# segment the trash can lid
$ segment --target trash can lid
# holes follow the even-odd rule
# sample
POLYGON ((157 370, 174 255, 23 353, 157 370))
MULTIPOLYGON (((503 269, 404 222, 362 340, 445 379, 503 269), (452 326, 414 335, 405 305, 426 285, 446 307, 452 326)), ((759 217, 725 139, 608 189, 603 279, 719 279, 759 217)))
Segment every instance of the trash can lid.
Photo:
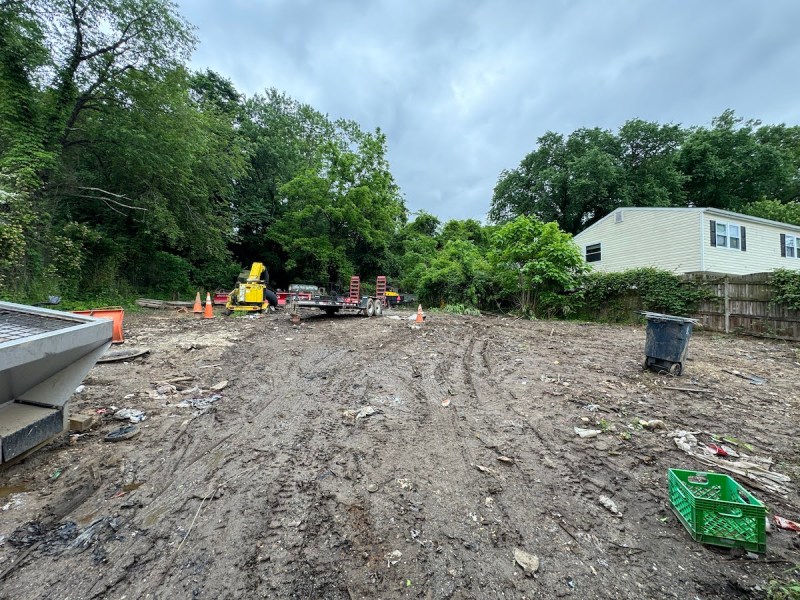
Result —
POLYGON ((699 320, 691 318, 669 315, 658 313, 646 311, 641 312, 648 320, 671 321, 682 323, 689 323, 698 324, 699 320))

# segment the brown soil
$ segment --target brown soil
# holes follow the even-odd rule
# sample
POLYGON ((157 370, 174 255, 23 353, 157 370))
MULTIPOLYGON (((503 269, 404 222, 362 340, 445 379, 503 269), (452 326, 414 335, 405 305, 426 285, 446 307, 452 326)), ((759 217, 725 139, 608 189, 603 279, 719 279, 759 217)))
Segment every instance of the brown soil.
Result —
POLYGON ((681 429, 732 436, 753 445, 752 455, 773 457, 775 470, 793 477, 786 498, 749 487, 776 514, 800 521, 798 437, 800 354, 797 344, 696 333, 684 375, 678 378, 642 371, 644 328, 558 322, 531 322, 509 318, 432 315, 422 329, 411 328, 407 320, 308 314, 298 328, 284 314, 196 321, 186 315, 149 312, 126 316, 126 347, 150 347, 150 355, 127 362, 96 365, 71 403, 72 412, 91 414, 110 406, 140 409, 148 415, 134 439, 108 444, 102 437, 120 424, 108 415, 88 434, 62 439, 0 473, 0 597, 5 598, 488 598, 763 598, 769 581, 800 561, 800 534, 772 528, 765 557, 695 543, 667 506, 667 468, 707 469, 676 447, 667 431, 681 429), (188 398, 212 396, 209 388, 225 379, 229 383, 206 413, 175 405, 188 398), (540 557, 540 569, 530 578, 514 561, 515 548, 540 557), (664 420, 667 430, 651 431, 638 425, 639 418, 664 420), (598 438, 578 438, 574 427, 603 428, 598 438), (599 504, 600 495, 611 497, 623 515, 617 517, 599 504), (767 383, 756 386, 726 369, 763 376, 767 383), (665 386, 709 388, 704 394, 669 390, 665 386), (354 413, 366 406, 377 412, 358 419, 354 413), (177 391, 160 386, 170 379, 177 391))

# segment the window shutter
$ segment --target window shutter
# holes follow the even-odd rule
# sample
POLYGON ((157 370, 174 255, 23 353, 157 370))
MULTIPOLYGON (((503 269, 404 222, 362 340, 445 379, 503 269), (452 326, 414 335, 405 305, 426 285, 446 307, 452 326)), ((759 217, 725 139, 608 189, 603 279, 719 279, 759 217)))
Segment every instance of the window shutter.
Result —
POLYGON ((781 257, 785 257, 786 255, 786 244, 785 246, 786 239, 786 235, 784 234, 780 234, 780 249, 781 257))
POLYGON ((741 244, 740 243, 742 251, 746 251, 746 227, 744 226, 740 226, 741 244))
POLYGON ((710 244, 712 247, 716 247, 716 221, 712 220, 710 222, 710 244))

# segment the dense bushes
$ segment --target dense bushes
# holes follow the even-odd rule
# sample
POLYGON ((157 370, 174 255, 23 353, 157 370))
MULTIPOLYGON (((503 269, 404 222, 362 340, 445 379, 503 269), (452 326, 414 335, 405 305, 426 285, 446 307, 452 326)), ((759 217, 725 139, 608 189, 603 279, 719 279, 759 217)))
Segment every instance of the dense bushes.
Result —
POLYGON ((774 272, 772 276, 771 283, 774 293, 773 298, 773 302, 784 305, 795 310, 800 310, 800 271, 785 269, 779 269, 774 272))
POLYGON ((645 310, 677 315, 690 315, 695 311, 699 302, 708 297, 710 292, 684 281, 681 277, 670 272, 651 268, 638 268, 616 273, 593 272, 586 277, 583 288, 583 304, 581 316, 585 318, 621 322, 630 321, 637 310, 645 310))

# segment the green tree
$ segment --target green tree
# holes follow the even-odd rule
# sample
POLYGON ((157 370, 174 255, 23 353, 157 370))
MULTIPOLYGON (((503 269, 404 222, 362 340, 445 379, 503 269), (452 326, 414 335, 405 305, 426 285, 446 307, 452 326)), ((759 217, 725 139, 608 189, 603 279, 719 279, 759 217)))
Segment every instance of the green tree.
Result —
POLYGON ((685 192, 683 188, 686 179, 678 165, 678 152, 686 136, 686 131, 677 125, 656 123, 635 119, 627 121, 620 129, 618 136, 622 150, 622 168, 624 172, 626 193, 624 198, 627 206, 678 206, 685 203, 685 192))
POLYGON ((433 255, 429 264, 420 274, 416 291, 421 301, 429 305, 443 307, 448 304, 463 304, 473 307, 479 306, 489 281, 489 266, 482 252, 473 242, 464 240, 450 240, 445 243, 442 249, 433 255))
POLYGON ((788 189, 792 188, 792 176, 796 174, 798 163, 793 164, 789 154, 774 145, 759 140, 757 132, 760 122, 736 117, 733 111, 728 110, 712 121, 712 127, 708 129, 702 127, 694 128, 680 149, 679 165, 686 178, 684 186, 687 200, 694 206, 710 207, 739 211, 747 204, 765 198, 785 198, 788 189))
POLYGON ((439 231, 442 225, 438 218, 424 211, 420 211, 413 220, 401 226, 394 240, 394 253, 396 257, 396 282, 403 291, 416 291, 422 276, 429 267, 437 252, 439 231))
POLYGON ((621 164, 621 147, 610 132, 596 128, 577 130, 566 138, 553 132, 548 132, 538 140, 538 148, 526 156, 516 170, 503 172, 495 188, 489 215, 493 221, 502 223, 523 215, 534 216, 544 221, 555 221, 566 231, 576 233, 624 203, 624 179, 621 164))
POLYGON ((758 201, 749 203, 743 206, 741 212, 749 215, 781 222, 800 226, 800 202, 792 201, 782 203, 777 200, 760 200, 758 201))
POLYGON ((549 316, 569 313, 572 309, 570 298, 565 292, 575 289, 587 268, 577 247, 572 241, 572 236, 560 230, 556 222, 544 223, 536 218, 522 215, 498 228, 493 235, 493 249, 489 258, 505 294, 516 299, 516 306, 523 314, 532 315, 545 314, 549 316))
POLYGON ((353 122, 339 122, 336 129, 343 137, 325 143, 320 149, 320 168, 308 168, 280 188, 282 213, 267 231, 267 238, 276 243, 287 256, 285 268, 293 276, 321 283, 342 282, 356 272, 366 278, 385 271, 390 262, 389 251, 395 234, 405 219, 406 210, 385 158, 386 138, 379 130, 374 133, 361 132, 353 122))

